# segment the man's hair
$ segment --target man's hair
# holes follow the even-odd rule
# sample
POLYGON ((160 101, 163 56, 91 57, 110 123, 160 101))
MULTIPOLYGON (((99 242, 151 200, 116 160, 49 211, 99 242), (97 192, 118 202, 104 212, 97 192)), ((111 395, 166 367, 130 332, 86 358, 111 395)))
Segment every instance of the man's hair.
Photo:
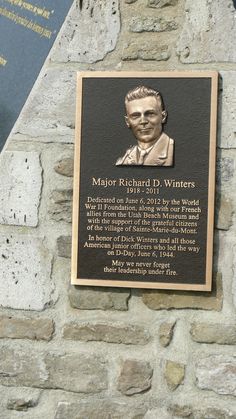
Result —
POLYGON ((150 96, 152 96, 160 100, 162 111, 165 111, 165 107, 163 99, 161 93, 151 88, 147 87, 143 85, 140 85, 133 89, 132 89, 126 94, 125 99, 125 106, 126 104, 133 100, 140 99, 150 96))

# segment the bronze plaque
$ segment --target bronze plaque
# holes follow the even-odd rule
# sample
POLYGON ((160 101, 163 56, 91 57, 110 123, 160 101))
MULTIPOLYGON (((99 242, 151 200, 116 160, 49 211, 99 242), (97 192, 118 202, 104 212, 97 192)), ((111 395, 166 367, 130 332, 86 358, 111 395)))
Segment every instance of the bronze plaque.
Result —
POLYGON ((72 259, 72 284, 83 285, 211 291, 213 243, 217 97, 218 74, 213 72, 85 72, 78 75, 74 184, 72 259))

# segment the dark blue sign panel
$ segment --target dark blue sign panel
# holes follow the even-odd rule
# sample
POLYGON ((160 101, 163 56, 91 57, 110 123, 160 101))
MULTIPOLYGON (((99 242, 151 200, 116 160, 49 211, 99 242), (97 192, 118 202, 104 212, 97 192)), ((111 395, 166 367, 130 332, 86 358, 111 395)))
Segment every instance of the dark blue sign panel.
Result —
POLYGON ((2 149, 9 134, 31 90, 44 62, 63 23, 71 5, 73 0, 6 0, 0 0, 0 150, 2 149))

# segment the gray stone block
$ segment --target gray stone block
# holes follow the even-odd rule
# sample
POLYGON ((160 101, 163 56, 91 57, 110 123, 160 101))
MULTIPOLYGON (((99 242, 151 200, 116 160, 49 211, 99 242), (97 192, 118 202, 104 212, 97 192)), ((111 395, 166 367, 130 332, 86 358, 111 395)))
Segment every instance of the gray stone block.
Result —
POLYGON ((150 335, 148 331, 142 327, 135 325, 131 325, 119 324, 99 323, 87 323, 79 324, 74 322, 68 324, 64 326, 63 337, 66 339, 78 340, 87 342, 90 341, 99 341, 111 343, 139 345, 143 345, 147 344, 150 340, 150 335))
POLYGON ((39 155, 37 152, 29 152, 17 151, 9 152, 5 151, 1 156, 0 165, 1 178, 0 193, 0 223, 2 224, 37 227, 38 221, 38 213, 41 195, 42 179, 42 170, 39 155))
POLYGON ((54 286, 51 280, 51 256, 49 251, 45 248, 40 239, 28 235, 18 234, 1 234, 0 241, 0 257, 1 261, 0 266, 0 305, 3 307, 8 307, 16 309, 29 310, 43 310, 52 300, 51 296, 54 286))
POLYGON ((222 395, 227 395, 236 396, 236 357, 229 356, 221 354, 223 355, 211 355, 207 357, 202 359, 198 362, 196 366, 196 370, 197 386, 201 389, 206 390, 210 390, 222 395))
POLYGON ((130 405, 126 402, 120 400, 108 399, 94 399, 87 401, 83 401, 75 403, 65 402, 59 402, 57 407, 56 414, 54 419, 86 419, 140 419, 144 418, 145 413, 147 409, 144 405, 140 405, 136 401, 135 405, 130 405))
POLYGON ((143 43, 145 44, 139 43, 131 43, 125 46, 122 53, 122 60, 125 61, 137 60, 139 59, 145 61, 167 61, 170 57, 170 53, 169 49, 167 45, 161 46, 160 47, 155 44, 157 43, 148 42, 150 43, 143 43))
POLYGON ((171 321, 173 322, 164 322, 160 325, 159 332, 159 340, 161 344, 163 347, 167 347, 171 342, 173 337, 175 325, 176 325, 176 321, 171 321))
POLYGON ((183 383, 185 376, 185 365, 173 361, 167 360, 169 361, 166 361, 164 374, 168 388, 173 391, 174 390, 181 384, 183 383))
POLYGON ((69 223, 73 222, 72 221, 72 204, 73 190, 71 189, 57 189, 59 190, 54 190, 51 195, 51 201, 49 209, 49 213, 51 214, 52 219, 56 220, 57 221, 65 221, 69 223))
POLYGON ((217 274, 213 281, 213 287, 211 292, 193 292, 175 291, 153 290, 142 290, 142 297, 143 301, 151 310, 174 309, 194 309, 213 310, 220 311, 222 308, 223 297, 222 282, 221 274, 217 274))
POLYGON ((234 412, 227 408, 221 407, 212 407, 208 406, 204 407, 200 407, 198 408, 194 406, 188 405, 172 404, 168 409, 168 411, 172 414, 171 419, 173 417, 193 419, 234 419, 236 416, 236 411, 234 412))
POLYGON ((148 0, 148 2, 147 6, 151 8, 162 8, 170 6, 176 6, 179 0, 148 0))
POLYGON ((76 72, 54 68, 47 70, 46 74, 38 82, 34 89, 34 93, 30 97, 22 112, 21 116, 14 128, 13 133, 13 138, 26 141, 39 141, 48 143, 53 142, 70 143, 74 143, 75 112, 76 72))
POLYGON ((46 355, 44 359, 48 376, 46 387, 57 389, 63 389, 69 391, 81 393, 99 393, 102 391, 107 389, 108 385, 108 373, 104 359, 94 354, 86 356, 82 353, 78 353, 74 354, 70 353, 61 355, 51 354, 46 355))
POLYGON ((150 32, 160 32, 176 30, 178 28, 178 24, 173 20, 167 20, 161 17, 152 17, 146 16, 148 17, 133 17, 131 20, 129 27, 130 31, 135 33, 150 32))
POLYGON ((216 201, 216 228, 220 229, 221 230, 229 230, 233 222, 233 215, 234 209, 232 201, 228 198, 224 197, 226 196, 221 195, 216 201))
POLYGON ((107 388, 107 371, 104 359, 95 355, 90 357, 80 353, 60 354, 50 353, 46 354, 35 351, 30 353, 28 350, 15 350, 5 347, 1 349, 0 358, 0 383, 7 386, 17 386, 34 387, 52 389, 60 389, 78 393, 99 393, 107 388))
POLYGON ((228 182, 231 181, 234 175, 235 165, 234 159, 229 157, 222 157, 217 159, 217 173, 216 171, 217 177, 217 181, 220 183, 228 182))
POLYGON ((118 384, 117 387, 120 392, 124 394, 129 396, 147 391, 151 388, 152 380, 153 370, 149 362, 133 360, 126 360, 123 364, 118 380, 118 384))
POLYGON ((71 245, 72 237, 70 236, 61 236, 57 238, 57 246, 58 256, 68 258, 72 257, 71 256, 71 245))
POLYGON ((177 43, 177 51, 180 57, 181 63, 200 63, 223 62, 235 62, 236 58, 235 39, 236 34, 235 15, 235 10, 233 6, 233 2, 229 0, 224 1, 218 0, 213 1, 203 0, 199 2, 187 0, 185 4, 185 19, 180 37, 177 43))
MULTIPOLYGON (((221 71, 222 79, 222 92, 220 98, 220 103, 221 105, 219 110, 220 122, 220 128, 218 132, 218 141, 219 147, 226 148, 236 148, 236 85, 235 81, 236 79, 236 71, 221 71)), ((235 26, 235 36, 236 34, 236 24, 235 26)), ((236 51, 235 53, 235 62, 236 60, 236 51)))
POLYGON ((194 341, 202 343, 211 343, 235 345, 236 343, 236 327, 233 325, 224 324, 216 323, 206 323, 198 322, 200 323, 195 323, 191 325, 190 333, 194 341))
POLYGON ((39 340, 44 340, 49 341, 52 337, 54 330, 54 322, 50 319, 44 318, 46 319, 41 319, 19 318, 7 316, 0 316, 0 338, 22 339, 39 340))
POLYGON ((72 177, 73 175, 73 169, 74 163, 73 158, 67 157, 68 158, 64 158, 58 161, 54 167, 54 170, 59 174, 68 177, 72 177))
POLYGON ((69 298, 71 306, 78 309, 85 310, 119 310, 124 311, 128 310, 128 301, 130 297, 130 290, 122 289, 116 289, 100 287, 90 287, 70 286, 69 291, 69 298))
POLYGON ((104 58, 108 52, 113 51, 116 45, 120 29, 120 23, 119 4, 118 0, 107 0, 106 2, 93 0, 83 0, 81 9, 76 1, 75 2, 66 20, 62 34, 55 45, 51 55, 51 60, 59 62, 69 62, 94 63, 104 58))

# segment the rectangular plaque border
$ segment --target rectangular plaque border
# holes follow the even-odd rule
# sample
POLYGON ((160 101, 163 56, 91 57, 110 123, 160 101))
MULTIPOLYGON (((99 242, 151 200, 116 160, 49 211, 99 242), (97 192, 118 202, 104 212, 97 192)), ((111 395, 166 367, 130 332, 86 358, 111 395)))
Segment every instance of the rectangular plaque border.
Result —
POLYGON ((71 285, 113 287, 132 288, 177 290, 190 291, 212 291, 212 285, 213 242, 214 220, 215 184, 216 141, 217 123, 218 71, 177 71, 155 72, 144 71, 140 72, 126 71, 119 72, 107 71, 77 72, 76 107, 76 120, 74 158, 73 202, 72 223, 72 240, 71 281, 71 285), (78 256, 79 202, 80 168, 80 160, 82 116, 82 106, 83 78, 109 78, 119 78, 211 78, 211 104, 210 125, 209 148, 208 207, 207 228, 206 265, 205 284, 165 283, 159 282, 123 281, 79 278, 77 278, 78 256))

